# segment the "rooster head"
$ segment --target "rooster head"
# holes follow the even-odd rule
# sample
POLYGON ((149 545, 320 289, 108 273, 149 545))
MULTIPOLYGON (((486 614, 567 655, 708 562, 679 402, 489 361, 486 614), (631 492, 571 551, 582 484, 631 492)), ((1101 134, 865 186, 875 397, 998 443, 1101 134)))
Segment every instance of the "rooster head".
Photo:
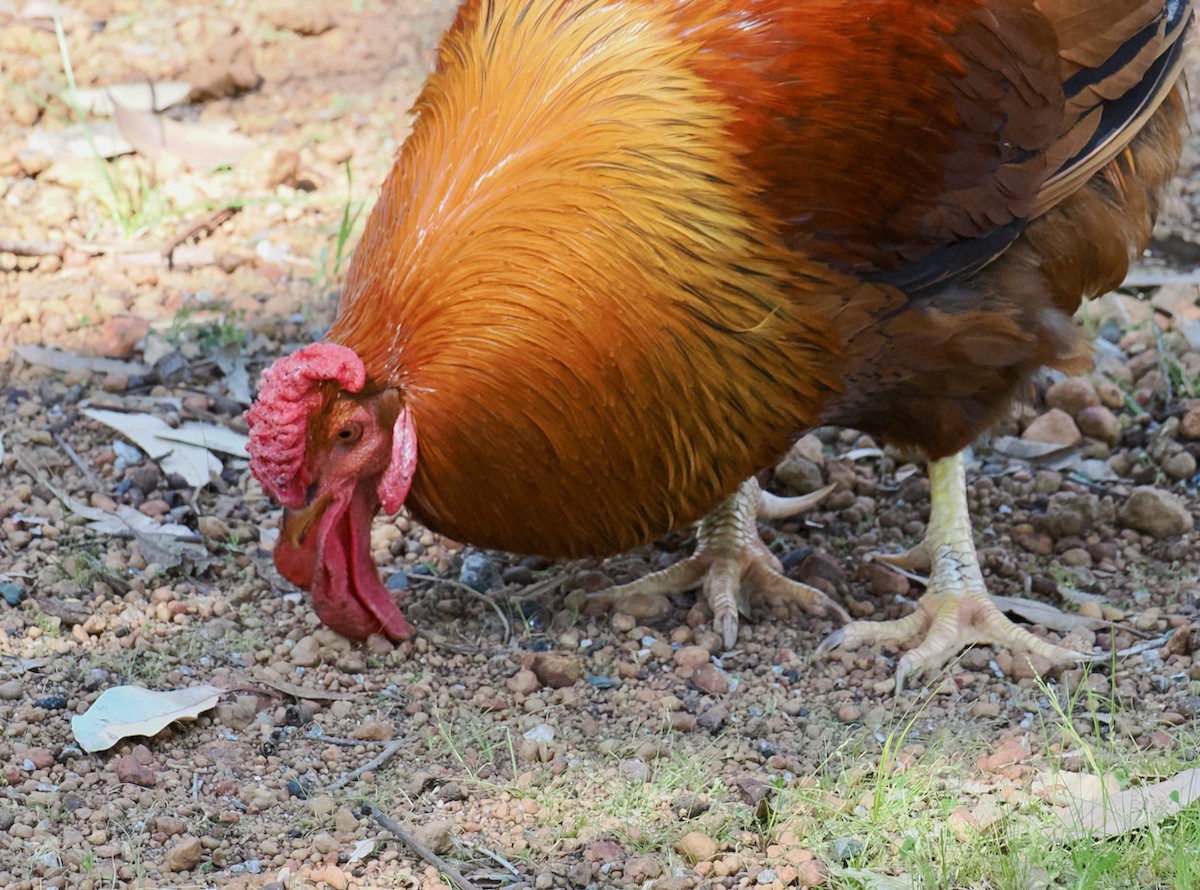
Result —
POLYGON ((408 639, 413 632, 381 580, 371 557, 370 526, 380 507, 393 514, 403 505, 416 470, 417 442, 413 419, 398 390, 369 387, 363 362, 353 350, 337 344, 315 343, 277 361, 263 373, 257 403, 245 414, 250 428, 250 469, 266 491, 286 508, 274 555, 276 566, 287 579, 311 592, 315 609, 322 622, 351 639, 360 640, 375 632, 396 640, 408 639))

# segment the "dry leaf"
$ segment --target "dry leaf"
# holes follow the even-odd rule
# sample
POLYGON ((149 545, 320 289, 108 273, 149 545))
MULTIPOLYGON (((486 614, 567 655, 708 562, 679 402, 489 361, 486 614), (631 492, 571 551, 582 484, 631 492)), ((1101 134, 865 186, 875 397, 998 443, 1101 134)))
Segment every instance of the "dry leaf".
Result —
POLYGON ((161 466, 165 473, 178 473, 193 487, 201 487, 208 484, 213 474, 220 474, 223 468, 221 463, 211 452, 216 451, 240 457, 246 457, 246 437, 215 424, 187 423, 175 429, 159 418, 148 414, 118 412, 100 409, 86 408, 80 412, 86 416, 113 428, 137 445, 161 466))
POLYGON ((90 522, 89 528, 102 533, 135 537, 147 562, 156 562, 166 568, 177 566, 186 558, 196 562, 207 558, 207 551, 195 532, 182 525, 158 522, 127 505, 122 505, 113 513, 89 506, 73 499, 65 490, 57 486, 18 453, 17 460, 24 470, 50 489, 66 508, 90 522))
POLYGON ((285 694, 300 700, 325 701, 348 700, 353 699, 352 695, 335 691, 315 689, 296 685, 285 681, 271 680, 263 680, 265 684, 285 694))
POLYGON ((106 750, 125 738, 132 736, 152 736, 176 720, 194 719, 202 713, 214 707, 225 690, 218 687, 205 685, 164 692, 154 691, 135 686, 122 686, 109 689, 102 693, 85 713, 72 718, 72 730, 76 740, 85 751, 92 752, 106 750))
POLYGON ((992 600, 1001 611, 1015 614, 1032 624, 1039 624, 1051 630, 1067 632, 1080 627, 1094 629, 1109 624, 1102 619, 1091 618, 1065 612, 1049 604, 1020 597, 1008 597, 992 595, 992 600))
POLYGON ((63 92, 62 97, 67 104, 76 106, 86 113, 98 116, 108 116, 114 114, 114 101, 129 109, 140 112, 162 111, 183 101, 192 90, 192 85, 177 81, 164 81, 159 83, 140 82, 116 84, 105 87, 81 88, 73 94, 68 90, 63 92))
POLYGON ((235 346, 224 346, 216 352, 215 357, 218 367, 224 376, 226 387, 231 397, 240 403, 249 406, 252 402, 251 383, 243 350, 235 346))
POLYGON ((1200 798, 1200 768, 1193 768, 1180 773, 1168 780, 1154 784, 1135 787, 1091 801, 1077 801, 1070 805, 1059 809, 1058 815, 1068 839, 1078 839, 1086 836, 1107 837, 1125 834, 1133 830, 1160 822, 1174 815, 1200 798))
POLYGON ((995 799, 990 795, 980 799, 972 810, 972 814, 980 830, 986 830, 1001 819, 1002 812, 995 799))
POLYGON ((1007 735, 1000 741, 993 754, 977 759, 977 766, 984 772, 999 772, 1018 764, 1028 759, 1031 753, 1031 749, 1026 738, 1012 735, 1007 735))
POLYGON ((991 443, 991 447, 994 452, 1003 456, 1036 464, 1043 464, 1054 459, 1068 455, 1075 450, 1075 446, 1064 446, 1022 439, 1011 436, 1002 436, 997 438, 991 443))
POLYGON ((913 882, 906 876, 893 876, 865 869, 853 868, 834 868, 830 869, 832 876, 853 881, 865 890, 913 890, 913 882))
POLYGON ((1118 477, 1105 461, 1085 458, 1079 453, 1077 446, 1063 446, 1021 439, 1010 436, 1000 436, 990 444, 995 453, 1008 458, 1025 462, 1032 466, 1071 473, 1077 473, 1092 481, 1113 481, 1118 477))
POLYGON ((102 121, 85 124, 79 124, 60 130, 34 129, 25 140, 29 149, 49 157, 56 162, 73 158, 87 161, 90 169, 99 171, 95 162, 96 158, 108 159, 134 151, 133 146, 122 136, 113 122, 102 121))
POLYGON ((142 155, 155 161, 165 152, 180 158, 191 170, 206 170, 213 167, 232 163, 256 148, 256 143, 244 136, 196 124, 186 124, 150 112, 134 110, 114 101, 114 118, 121 135, 142 155))
POLYGON ((171 523, 160 523, 128 505, 121 505, 112 513, 77 502, 64 492, 56 490, 56 495, 71 512, 89 520, 89 529, 99 533, 136 539, 144 559, 169 569, 179 565, 186 559, 194 562, 208 557, 207 550, 195 531, 182 525, 171 523))
POLYGON ((1200 349, 1200 321, 1188 319, 1177 318, 1178 325, 1189 345, 1193 350, 1200 349))
POLYGON ((171 428, 158 434, 158 438, 171 443, 180 443, 236 457, 248 458, 247 437, 220 425, 190 421, 182 424, 177 428, 171 428))
POLYGON ((1119 785, 1115 777, 1110 774, 1103 777, 1088 773, 1078 773, 1056 770, 1043 777, 1039 777, 1034 780, 1031 790, 1036 796, 1055 805, 1066 806, 1079 802, 1099 800, 1106 796, 1110 797, 1119 792, 1119 785))
POLYGON ((86 371, 105 374, 125 374, 131 377, 147 375, 151 371, 150 367, 139 362, 127 361, 99 357, 85 356, 52 348, 33 345, 18 345, 13 349, 22 359, 30 364, 49 368, 62 372, 86 371))

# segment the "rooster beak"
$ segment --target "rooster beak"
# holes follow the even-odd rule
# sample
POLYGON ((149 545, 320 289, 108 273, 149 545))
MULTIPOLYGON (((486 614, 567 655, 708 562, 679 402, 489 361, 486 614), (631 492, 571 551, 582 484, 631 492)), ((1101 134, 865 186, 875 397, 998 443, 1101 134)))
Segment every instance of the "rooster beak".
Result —
POLYGON ((284 509, 281 525, 281 538, 295 548, 299 548, 310 530, 320 519, 334 498, 331 494, 326 493, 299 510, 284 509))

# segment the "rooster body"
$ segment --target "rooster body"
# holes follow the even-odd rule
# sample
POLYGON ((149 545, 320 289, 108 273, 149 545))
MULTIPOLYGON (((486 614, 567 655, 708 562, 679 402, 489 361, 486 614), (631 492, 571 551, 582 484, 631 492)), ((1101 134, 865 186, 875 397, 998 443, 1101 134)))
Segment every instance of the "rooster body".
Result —
POLYGON ((1190 13, 1184 4, 1125 0, 670 0, 468 0, 442 43, 437 69, 417 100, 415 123, 365 228, 327 343, 311 345, 267 372, 252 421, 252 470, 288 511, 275 559, 288 578, 311 589, 321 619, 350 636, 411 633, 369 562, 369 518, 402 504, 433 530, 485 547, 558 556, 616 553, 698 518, 818 421, 854 425, 935 458, 954 453, 991 424, 1040 365, 1067 365, 1082 353, 1070 317, 1082 297, 1114 287, 1149 234, 1158 189, 1169 179, 1179 152, 1178 43, 1190 13))

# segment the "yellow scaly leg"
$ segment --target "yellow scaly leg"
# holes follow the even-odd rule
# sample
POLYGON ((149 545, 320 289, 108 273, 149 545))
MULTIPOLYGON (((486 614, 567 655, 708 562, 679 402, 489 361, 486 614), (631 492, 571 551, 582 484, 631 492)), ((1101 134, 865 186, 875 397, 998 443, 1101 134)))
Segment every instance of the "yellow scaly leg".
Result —
POLYGON ((901 658, 896 673, 896 691, 901 691, 908 676, 938 669, 963 649, 973 644, 988 644, 1033 652, 1055 663, 1088 660, 1092 657, 1042 640, 1007 619, 993 603, 987 591, 974 546, 966 496, 965 467, 961 453, 930 463, 931 517, 925 540, 909 554, 927 555, 933 565, 928 585, 913 614, 897 620, 880 622, 856 621, 832 633, 816 650, 819 656, 841 646, 852 649, 865 645, 920 643, 901 658))
POLYGON ((848 614, 820 590, 786 578, 779 561, 763 543, 758 533, 756 520, 784 518, 814 507, 832 490, 832 486, 802 497, 782 498, 764 492, 754 478, 749 478, 711 514, 698 524, 698 547, 693 555, 671 566, 630 583, 591 594, 589 599, 610 607, 618 599, 635 594, 670 595, 700 587, 713 612, 713 625, 728 649, 736 643, 740 615, 749 615, 747 593, 758 592, 770 601, 782 600, 795 602, 810 613, 849 622, 848 614))

